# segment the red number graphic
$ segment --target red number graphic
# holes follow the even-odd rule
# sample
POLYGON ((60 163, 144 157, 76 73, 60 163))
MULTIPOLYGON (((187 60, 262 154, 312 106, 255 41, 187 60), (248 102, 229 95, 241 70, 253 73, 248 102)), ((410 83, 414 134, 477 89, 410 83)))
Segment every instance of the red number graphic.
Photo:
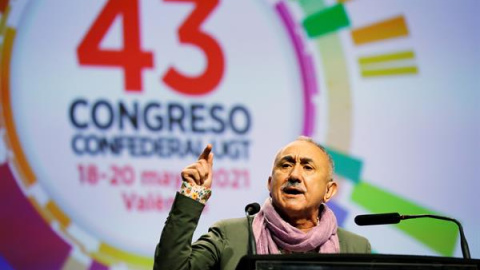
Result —
POLYGON ((109 0, 82 41, 77 49, 77 54, 80 64, 84 65, 105 66, 113 66, 123 68, 125 77, 125 87, 127 91, 142 91, 142 80, 141 73, 143 68, 153 68, 153 56, 151 52, 142 51, 140 45, 140 34, 138 8, 138 0, 109 0), (100 48, 100 43, 117 16, 122 16, 123 34, 123 49, 119 50, 104 49, 100 48))
POLYGON ((179 72, 174 68, 169 68, 163 79, 164 82, 178 92, 191 95, 202 95, 211 92, 219 83, 223 76, 224 68, 224 58, 222 50, 216 40, 209 35, 201 31, 200 27, 203 22, 218 4, 218 0, 163 0, 167 2, 191 2, 195 3, 195 9, 179 29, 179 39, 182 44, 191 44, 200 48, 205 54, 207 61, 207 66, 200 76, 193 77, 185 75, 179 72))
POLYGON ((112 178, 110 180, 110 184, 113 185, 125 184, 126 185, 132 185, 135 181, 135 173, 134 168, 128 165, 122 167, 113 165, 111 167, 111 172, 113 172, 112 178))
POLYGON ((90 165, 84 165, 80 164, 77 166, 79 171, 80 177, 80 181, 83 185, 84 184, 96 185, 100 179, 99 171, 96 165, 88 164, 90 165))

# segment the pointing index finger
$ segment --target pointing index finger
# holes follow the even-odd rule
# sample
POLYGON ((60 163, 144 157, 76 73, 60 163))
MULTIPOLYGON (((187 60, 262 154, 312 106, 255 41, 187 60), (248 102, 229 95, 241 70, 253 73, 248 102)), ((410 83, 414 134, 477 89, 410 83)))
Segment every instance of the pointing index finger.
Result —
POLYGON ((212 148, 212 145, 211 144, 207 144, 207 145, 203 151, 198 158, 198 160, 199 160, 203 159, 207 161, 209 160, 209 156, 211 152, 212 148))

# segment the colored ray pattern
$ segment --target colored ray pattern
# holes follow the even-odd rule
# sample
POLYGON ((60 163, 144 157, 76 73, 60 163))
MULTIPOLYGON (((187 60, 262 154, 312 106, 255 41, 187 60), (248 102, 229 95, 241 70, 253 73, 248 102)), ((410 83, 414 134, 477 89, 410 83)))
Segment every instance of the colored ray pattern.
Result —
POLYGON ((398 16, 387 20, 363 27, 354 29, 351 32, 352 39, 356 45, 361 45, 365 44, 394 38, 405 37, 409 34, 407 26, 405 20, 403 16, 398 16))
MULTIPOLYGON (((407 234, 439 253, 445 256, 452 256, 455 250, 458 235, 456 225, 448 222, 430 219, 419 219, 414 221, 405 221, 395 226, 407 234)), ((381 189, 365 182, 362 182, 355 186, 352 195, 352 200, 373 213, 392 212, 400 212, 400 214, 430 214, 443 215, 430 209, 425 208, 390 192, 381 189)))
POLYGON ((102 243, 99 248, 99 254, 92 254, 92 256, 100 262, 104 263, 107 265, 111 265, 117 262, 121 261, 125 261, 133 267, 139 267, 147 269, 152 267, 153 263, 153 258, 134 255, 134 254, 127 252, 104 243, 102 243))
POLYGON ((331 155, 335 165, 335 173, 350 180, 356 184, 360 182, 361 171, 362 167, 362 161, 359 159, 350 156, 344 153, 334 150, 331 148, 326 148, 327 152, 331 155))
MULTIPOLYGON (((348 143, 345 139, 340 142, 327 137, 326 144, 330 147, 326 149, 331 155, 336 165, 336 173, 354 183, 352 198, 353 202, 373 212, 403 211, 407 214, 424 213, 435 213, 430 210, 401 197, 380 189, 362 181, 361 174, 363 163, 360 159, 348 155, 348 143), (378 201, 383 201, 379 206, 378 201)), ((333 77, 338 76, 339 72, 328 73, 329 70, 338 67, 338 62, 345 62, 345 57, 342 51, 338 52, 341 45, 338 41, 332 46, 334 38, 339 39, 334 33, 345 28, 351 27, 347 11, 343 4, 337 4, 329 7, 322 1, 299 0, 298 2, 306 17, 303 22, 304 29, 308 37, 315 41, 321 56, 323 65, 331 69, 326 68, 325 75, 327 82, 327 87, 339 90, 337 84, 329 84, 333 77), (328 58, 337 58, 329 61, 335 61, 336 65, 329 65, 328 58)), ((442 255, 451 256, 454 251, 457 237, 456 229, 441 222, 423 220, 410 227, 407 221, 397 226, 404 232, 442 255), (443 235, 442 239, 438 239, 438 235, 443 235)), ((366 77, 407 74, 417 74, 418 70, 414 63, 415 53, 411 50, 366 56, 359 58, 358 62, 361 68, 362 76, 366 77)), ((358 46, 376 42, 405 37, 409 35, 408 27, 403 16, 398 16, 381 22, 352 30, 351 34, 354 45, 358 46)), ((339 217, 339 225, 343 222, 349 212, 334 201, 329 203, 332 209, 339 217)), ((347 82, 346 87, 340 88, 346 91, 342 98, 348 98, 350 89, 347 82)), ((348 74, 348 70, 344 70, 341 74, 348 74)), ((327 93, 331 94, 332 90, 327 88, 327 93)), ((343 117, 342 115, 336 114, 335 117, 343 117)), ((349 1, 336 1, 342 3, 349 1)), ((344 134, 347 130, 341 130, 344 134)), ((329 130, 329 132, 338 132, 329 130)))
POLYGON ((405 52, 400 52, 389 54, 379 55, 367 57, 363 57, 359 59, 359 63, 362 65, 374 64, 379 63, 389 62, 398 60, 413 59, 414 57, 414 52, 412 51, 403 51, 405 52))
MULTIPOLYGON (((411 51, 401 51, 392 53, 360 57, 358 61, 360 66, 361 76, 365 78, 389 76, 410 75, 414 75, 418 73, 418 69, 415 63, 415 57, 414 52, 410 50, 411 51)), ((355 45, 357 46, 404 37, 408 37, 409 33, 407 25, 404 16, 397 16, 374 24, 359 28, 353 29, 351 32, 352 39, 355 45)))
POLYGON ((358 61, 360 68, 362 77, 387 76, 393 75, 414 74, 418 74, 418 68, 416 67, 414 62, 415 56, 414 52, 410 50, 411 51, 404 51, 386 54, 377 55, 360 57, 358 61))
POLYGON ((417 67, 413 66, 411 67, 406 67, 388 68, 373 70, 362 70, 360 74, 364 77, 371 77, 385 76, 404 75, 418 74, 418 70, 417 67))
POLYGON ((337 31, 350 25, 350 21, 346 12, 344 5, 338 4, 331 7, 323 9, 317 12, 310 15, 303 21, 303 25, 304 29, 309 37, 312 38, 328 34, 337 31))

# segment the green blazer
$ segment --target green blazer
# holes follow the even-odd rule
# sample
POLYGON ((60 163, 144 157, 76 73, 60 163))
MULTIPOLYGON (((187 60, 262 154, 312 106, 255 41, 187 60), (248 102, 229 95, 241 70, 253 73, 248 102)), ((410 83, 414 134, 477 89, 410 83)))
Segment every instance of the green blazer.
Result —
MULTIPOLYGON (((246 218, 242 218, 223 220, 216 223, 209 229, 208 233, 200 237, 196 242, 192 244, 192 237, 203 209, 205 205, 177 193, 173 205, 162 232, 160 240, 155 250, 154 265, 154 269, 174 270, 181 269, 199 269, 203 270, 212 269, 222 269, 226 270, 235 269, 240 259, 247 254, 248 246, 248 230, 246 218)), ((366 238, 360 236, 339 228, 337 232, 339 239, 341 253, 370 253, 371 249, 370 244, 366 238)))

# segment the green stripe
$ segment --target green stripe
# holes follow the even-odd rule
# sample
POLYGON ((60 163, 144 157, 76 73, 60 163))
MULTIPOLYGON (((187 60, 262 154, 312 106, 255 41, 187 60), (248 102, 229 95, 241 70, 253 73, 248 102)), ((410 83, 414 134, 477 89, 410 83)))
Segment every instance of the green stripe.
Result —
MULTIPOLYGON (((453 256, 458 236, 458 229, 454 223, 427 218, 421 218, 423 219, 407 220, 403 221, 395 226, 409 235, 443 256, 453 256)), ((352 195, 352 200, 369 211, 373 213, 398 212, 402 215, 427 214, 443 215, 431 210, 415 204, 397 195, 387 192, 363 181, 355 186, 352 195)))
POLYGON ((301 5, 300 6, 304 12, 307 16, 322 10, 326 7, 324 1, 320 0, 314 0, 316 1, 308 0, 300 0, 297 2, 301 5))
POLYGON ((342 4, 338 4, 325 9, 324 9, 309 16, 303 21, 303 25, 309 37, 316 37, 324 35, 338 30, 344 27, 349 27, 350 23, 348 16, 344 7, 342 4))
POLYGON ((335 173, 352 181, 355 183, 359 183, 360 179, 361 172, 362 166, 362 162, 361 160, 337 151, 330 148, 326 148, 327 152, 331 155, 335 165, 335 173))

